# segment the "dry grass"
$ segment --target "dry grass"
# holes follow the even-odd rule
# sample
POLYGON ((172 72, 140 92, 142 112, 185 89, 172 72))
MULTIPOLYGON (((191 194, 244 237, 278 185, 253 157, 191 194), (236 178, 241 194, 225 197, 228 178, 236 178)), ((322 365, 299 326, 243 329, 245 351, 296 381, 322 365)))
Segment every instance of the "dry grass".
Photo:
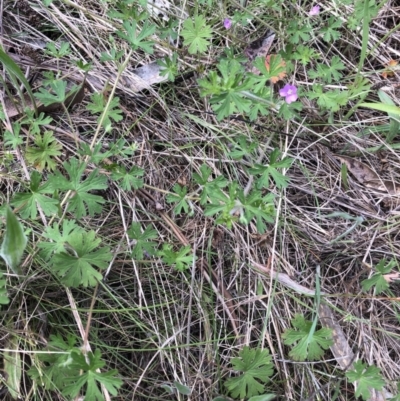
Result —
MULTIPOLYGON (((224 392, 223 382, 231 373, 230 359, 246 344, 270 348, 276 369, 270 390, 288 400, 326 399, 354 400, 354 388, 343 380, 343 370, 329 350, 319 363, 296 363, 288 359, 289 350, 280 337, 296 313, 312 316, 313 300, 281 285, 252 267, 251 260, 289 275, 296 283, 314 289, 316 265, 321 265, 321 287, 350 346, 359 358, 380 368, 388 383, 387 390, 395 393, 394 381, 400 376, 399 284, 391 286, 390 295, 376 296, 362 292, 361 284, 381 258, 398 259, 400 255, 398 197, 378 193, 360 184, 349 174, 347 187, 342 180, 340 165, 331 153, 340 153, 356 157, 386 179, 395 180, 399 173, 400 152, 384 142, 389 119, 382 113, 350 108, 354 103, 331 115, 321 113, 314 102, 305 99, 301 120, 285 122, 273 115, 258 120, 256 125, 229 119, 218 122, 209 110, 208 102, 199 96, 196 80, 191 78, 154 87, 136 94, 124 85, 132 67, 149 63, 170 52, 170 44, 160 40, 153 56, 134 51, 117 91, 125 117, 112 131, 97 138, 105 150, 120 137, 139 147, 135 155, 112 160, 128 167, 135 165, 145 168, 145 190, 126 192, 112 182, 104 195, 108 202, 101 216, 82 219, 81 224, 97 233, 117 253, 106 278, 95 295, 91 289, 73 290, 71 294, 85 325, 93 296, 97 299, 92 310, 89 339, 92 348, 100 347, 109 369, 116 367, 125 383, 116 400, 187 399, 181 395, 167 395, 161 386, 176 381, 192 388, 191 400, 209 400, 224 392), (291 183, 280 194, 276 187, 278 216, 265 235, 259 235, 253 223, 246 227, 236 224, 230 229, 214 225, 213 219, 204 217, 202 209, 196 202, 193 217, 175 216, 164 195, 176 184, 187 185, 190 195, 197 196, 192 176, 205 162, 217 177, 221 175, 245 187, 251 179, 247 171, 252 160, 236 161, 226 156, 238 134, 260 142, 258 158, 278 147, 296 161, 287 173, 291 183), (127 228, 135 221, 154 227, 159 235, 158 241, 176 246, 191 244, 199 260, 185 275, 155 259, 140 261, 131 259, 127 228), (365 220, 340 238, 355 222, 343 217, 328 217, 337 211, 365 220)), ((99 81, 97 89, 115 82, 118 70, 111 64, 99 63, 100 53, 110 49, 109 37, 119 26, 106 14, 112 3, 71 1, 51 4, 47 9, 37 0, 29 2, 20 1, 3 3, 3 45, 9 52, 30 57, 35 53, 40 63, 58 64, 43 53, 43 44, 49 41, 69 41, 73 55, 59 63, 64 72, 75 70, 73 61, 93 62, 92 78, 99 81)), ((27 279, 11 290, 11 304, 3 310, 1 337, 4 345, 10 331, 18 335, 24 366, 29 367, 32 360, 28 353, 43 348, 51 333, 79 333, 65 289, 50 275, 44 262, 34 256, 25 260, 27 279)), ((399 58, 399 11, 395 1, 388 1, 370 26, 368 49, 363 75, 374 85, 383 82, 379 72, 390 59, 399 58)), ((77 153, 75 137, 90 144, 97 128, 96 119, 85 110, 87 98, 70 110, 69 118, 60 111, 52 114, 56 124, 56 137, 65 150, 60 162, 77 153)), ((249 24, 247 31, 225 32, 221 26, 224 10, 218 9, 210 17, 210 23, 218 26, 216 44, 207 56, 184 58, 184 69, 212 69, 225 46, 239 47, 258 36, 257 29, 249 24)), ((337 54, 346 66, 342 86, 350 85, 356 73, 362 37, 344 28, 340 40, 329 46, 317 35, 312 44, 328 63, 337 54)), ((278 33, 273 52, 281 50, 286 43, 285 18, 297 13, 305 17, 308 7, 284 3, 281 11, 267 10, 251 0, 245 8, 278 33)), ((2 180, 3 203, 20 189, 18 178, 25 177, 16 154, 10 178, 2 180)), ((29 378, 23 375, 23 399, 52 400, 63 398, 37 388, 32 390, 29 378)), ((308 71, 298 63, 289 77, 298 87, 312 85, 308 71)), ((327 17, 334 15, 345 21, 352 6, 337 6, 332 2, 321 2, 327 17)), ((33 250, 43 230, 42 221, 31 222, 33 250)), ((37 68, 31 67, 25 71, 34 81, 37 68)), ((171 13, 180 16, 182 5, 178 3, 171 13)), ((380 101, 373 90, 367 99, 380 101)))

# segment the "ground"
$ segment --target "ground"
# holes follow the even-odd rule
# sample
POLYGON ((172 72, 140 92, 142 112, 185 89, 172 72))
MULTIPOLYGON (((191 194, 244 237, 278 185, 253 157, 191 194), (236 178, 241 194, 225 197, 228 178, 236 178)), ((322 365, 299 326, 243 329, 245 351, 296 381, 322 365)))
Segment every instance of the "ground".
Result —
MULTIPOLYGON (((137 400, 226 400, 251 398, 254 384, 236 396, 227 379, 240 376, 235 360, 244 350, 269 350, 271 373, 257 378, 265 393, 287 400, 356 400, 363 378, 354 387, 351 374, 361 363, 381 370, 366 381, 379 390, 368 389, 367 398, 377 400, 396 396, 400 368, 398 200, 399 144, 397 59, 399 54, 398 10, 397 2, 336 2, 252 1, 230 2, 206 1, 157 3, 156 12, 142 1, 31 1, 4 2, 2 13, 2 47, 26 77, 39 105, 43 103, 36 117, 27 86, 2 54, 2 211, 10 204, 28 239, 18 274, 4 264, 5 289, 10 303, 2 305, 1 345, 3 350, 4 397, 40 400, 94 399, 137 400), (280 81, 276 82, 245 59, 253 42, 265 38, 265 31, 276 34, 267 52, 277 56, 280 81), (139 88, 134 70, 167 57, 171 62, 172 79, 139 88), (112 372, 116 387, 99 387, 98 399, 84 386, 75 392, 67 387, 85 372, 85 359, 91 371, 112 372), (313 357, 309 343, 303 358, 294 350, 300 339, 290 342, 288 337, 298 322, 307 326, 305 339, 319 338, 322 350, 313 357), (82 354, 84 359, 74 361, 40 357, 43 350, 82 354), (280 93, 289 83, 298 91, 293 102, 280 93), (199 48, 189 48, 199 15, 199 48), (99 350, 103 364, 90 366, 90 351, 99 350), (218 99, 233 93, 239 96, 224 109, 218 99), (65 98, 58 82, 66 82, 72 97, 65 98), (221 58, 240 60, 221 68, 221 58), (36 176, 41 189, 32 186, 36 176), (137 32, 149 32, 138 40, 137 32), (65 377, 56 370, 65 369, 65 377)), ((4 217, 2 237, 8 225, 4 217)))

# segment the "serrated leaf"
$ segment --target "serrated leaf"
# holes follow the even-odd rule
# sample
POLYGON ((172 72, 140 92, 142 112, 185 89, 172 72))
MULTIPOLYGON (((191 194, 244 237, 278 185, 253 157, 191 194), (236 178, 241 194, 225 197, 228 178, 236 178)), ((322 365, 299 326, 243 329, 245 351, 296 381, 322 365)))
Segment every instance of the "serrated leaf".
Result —
POLYGON ((97 113, 101 113, 97 120, 98 123, 102 119, 102 124, 108 133, 111 128, 111 120, 117 122, 123 120, 122 111, 120 108, 119 99, 118 97, 114 97, 110 102, 107 110, 105 110, 108 100, 102 93, 94 93, 91 98, 91 103, 88 104, 86 108, 94 114, 97 113), (102 113, 106 113, 103 118, 102 113))
POLYGON ((76 372, 70 368, 72 361, 71 354, 74 352, 81 352, 77 347, 77 339, 73 334, 68 334, 66 342, 60 334, 50 335, 50 340, 46 349, 47 352, 39 353, 32 356, 34 362, 28 372, 28 373, 32 380, 47 390, 62 389, 65 385, 65 381, 68 377, 72 376, 76 377, 76 372))
POLYGON ((385 383, 380 372, 380 369, 375 366, 368 366, 360 361, 354 362, 354 370, 346 372, 346 375, 350 382, 353 383, 357 382, 357 388, 355 393, 356 397, 362 396, 363 400, 368 400, 371 395, 370 389, 382 390, 385 383))
POLYGON ((53 158, 61 155, 62 146, 55 139, 52 131, 47 131, 42 135, 36 135, 34 140, 35 146, 28 147, 26 154, 27 160, 31 163, 41 172, 46 166, 50 170, 55 170, 56 164, 53 158))
POLYGON ((126 40, 131 46, 134 51, 139 48, 147 53, 152 54, 153 52, 154 41, 149 41, 143 40, 151 35, 156 31, 156 26, 149 23, 147 20, 138 34, 137 21, 128 22, 130 21, 124 21, 123 26, 127 34, 121 31, 117 31, 117 35, 126 40))
POLYGON ((124 190, 129 191, 132 189, 137 189, 142 188, 144 184, 142 178, 144 174, 144 170, 134 165, 128 172, 124 166, 119 166, 117 170, 112 173, 111 177, 113 180, 120 181, 121 186, 124 190))
POLYGON ((389 284, 388 283, 385 279, 382 274, 378 273, 367 279, 366 279, 361 282, 363 290, 365 291, 369 291, 374 285, 375 287, 375 294, 379 294, 388 289, 389 288, 389 284))
POLYGON ((276 148, 273 151, 270 156, 270 163, 266 165, 256 164, 255 163, 254 167, 249 169, 250 174, 255 175, 260 175, 256 182, 257 188, 259 189, 264 188, 268 188, 270 184, 270 178, 272 178, 278 188, 283 188, 287 187, 290 178, 286 176, 281 173, 276 169, 285 168, 289 168, 293 162, 293 159, 287 157, 281 160, 282 161, 277 161, 281 154, 280 150, 276 148))
POLYGON ((21 126, 25 124, 29 125, 29 130, 32 135, 35 135, 40 134, 41 131, 40 126, 43 126, 51 123, 53 119, 49 116, 45 116, 43 112, 41 112, 37 117, 35 114, 34 110, 31 110, 27 107, 24 111, 26 115, 20 122, 21 126))
POLYGON ((45 195, 54 192, 48 182, 40 185, 42 175, 36 171, 33 171, 31 175, 30 192, 17 192, 11 202, 12 205, 19 209, 21 217, 25 219, 29 218, 33 220, 36 219, 38 212, 38 204, 46 216, 51 216, 57 213, 58 211, 59 200, 50 197, 45 195))
POLYGON ((158 251, 158 255, 162 257, 163 262, 170 266, 174 266, 177 271, 183 271, 189 269, 190 267, 197 258, 192 252, 191 248, 189 245, 181 248, 175 252, 172 249, 172 245, 168 244, 164 244, 162 250, 158 251))
POLYGON ((133 246, 132 253, 132 257, 138 260, 143 260, 145 251, 150 257, 156 253, 155 249, 157 245, 157 243, 149 240, 158 238, 157 230, 152 229, 150 225, 146 227, 142 234, 140 223, 134 222, 131 226, 128 231, 129 238, 135 240, 136 244, 133 246))
POLYGON ((316 331, 310 336, 310 333, 312 329, 313 322, 305 320, 304 316, 297 314, 291 322, 294 328, 295 329, 287 329, 283 334, 284 344, 289 345, 296 344, 289 353, 290 357, 297 361, 303 361, 307 360, 311 361, 320 359, 323 355, 325 350, 333 344, 332 335, 332 330, 327 328, 322 328, 316 331))
POLYGON ((166 195, 166 201, 169 203, 175 203, 174 209, 174 213, 179 214, 183 212, 188 214, 190 208, 189 203, 186 197, 187 193, 187 187, 182 187, 178 184, 175 184, 173 188, 174 193, 170 193, 166 195))
POLYGON ((200 15, 194 16, 194 20, 190 19, 185 20, 183 24, 183 28, 181 33, 184 39, 184 45, 189 46, 188 50, 190 54, 200 53, 204 53, 207 49, 210 43, 208 39, 212 37, 212 30, 210 26, 206 22, 205 18, 200 15))
POLYGON ((87 212, 91 216, 102 211, 102 205, 105 201, 104 198, 98 195, 91 194, 89 191, 107 189, 107 178, 104 176, 99 174, 98 170, 92 171, 84 180, 83 177, 87 164, 79 162, 76 158, 72 158, 69 162, 64 162, 63 166, 69 175, 69 180, 58 171, 52 176, 49 179, 54 188, 66 191, 71 190, 73 195, 69 200, 69 204, 68 211, 74 212, 77 219, 86 216, 87 212))
POLYGON ((103 401, 104 397, 100 389, 101 384, 105 387, 112 396, 117 396, 118 392, 118 388, 122 385, 123 381, 115 376, 119 373, 115 370, 111 370, 107 372, 97 372, 96 370, 103 367, 105 363, 101 358, 101 353, 97 348, 94 353, 89 352, 86 357, 81 353, 71 353, 72 360, 71 367, 75 372, 83 371, 80 376, 72 376, 66 379, 67 386, 61 391, 64 395, 74 398, 82 391, 85 395, 85 400, 96 401, 103 401))
POLYGON ((20 134, 21 125, 18 123, 13 123, 12 126, 12 131, 6 130, 4 133, 4 146, 9 146, 13 149, 15 149, 19 146, 24 143, 24 141, 20 134))
POLYGON ((239 376, 230 378, 224 383, 233 398, 242 398, 256 396, 260 394, 264 391, 264 385, 273 373, 273 369, 272 358, 269 354, 269 349, 251 349, 246 345, 240 352, 238 357, 233 358, 232 361, 233 369, 241 373, 239 376))
POLYGON ((23 227, 9 207, 7 207, 6 212, 6 228, 2 244, 0 250, 0 255, 15 274, 22 274, 21 269, 20 271, 19 266, 24 251, 27 243, 27 239, 25 235, 23 227))
POLYGON ((35 93, 36 98, 45 106, 49 106, 56 103, 63 103, 67 98, 66 90, 67 86, 67 82, 62 80, 56 80, 49 83, 50 89, 40 88, 39 91, 35 93))
POLYGON ((60 278, 63 283, 69 287, 77 287, 81 285, 85 287, 94 286, 102 279, 102 274, 98 272, 95 268, 96 267, 102 270, 107 268, 108 264, 112 257, 109 247, 99 247, 101 240, 95 237, 95 231, 84 232, 82 231, 73 231, 69 236, 69 242, 64 245, 65 251, 56 254, 51 258, 52 265, 52 269, 60 278))
POLYGON ((38 247, 42 250, 41 255, 45 260, 49 260, 53 253, 60 253, 66 250, 64 247, 66 243, 70 243, 71 239, 75 233, 79 233, 84 231, 82 227, 77 226, 76 222, 72 220, 64 219, 61 227, 55 222, 52 227, 48 226, 43 234, 43 238, 47 239, 52 242, 39 242, 38 247))

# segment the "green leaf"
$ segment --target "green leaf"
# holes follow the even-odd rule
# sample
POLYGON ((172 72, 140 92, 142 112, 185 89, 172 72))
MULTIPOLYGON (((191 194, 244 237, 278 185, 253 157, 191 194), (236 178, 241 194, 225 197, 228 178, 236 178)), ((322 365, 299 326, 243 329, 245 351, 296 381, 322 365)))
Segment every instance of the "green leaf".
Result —
POLYGON ((210 43, 208 39, 212 38, 212 30, 210 26, 206 22, 205 18, 201 15, 194 16, 194 21, 191 19, 184 20, 183 27, 181 34, 184 39, 184 45, 189 47, 188 52, 191 54, 202 53, 206 52, 210 43))
POLYGON ((221 190, 213 192, 211 203, 207 205, 204 213, 206 217, 216 215, 216 224, 225 224, 229 229, 234 222, 238 220, 243 224, 248 225, 255 218, 258 232, 261 233, 265 232, 266 228, 265 222, 270 223, 274 223, 275 209, 273 201, 274 197, 274 193, 269 193, 263 197, 261 190, 253 190, 250 194, 245 195, 243 189, 239 188, 238 183, 231 183, 228 188, 229 190, 229 196, 225 195, 221 190))
POLYGON ((137 143, 136 142, 132 142, 128 143, 125 139, 121 138, 111 144, 110 149, 111 154, 117 156, 115 155, 120 155, 124 158, 127 158, 135 154, 135 153, 138 149, 139 148, 137 143))
POLYGON ((53 131, 47 131, 42 135, 36 135, 34 141, 36 146, 32 147, 28 147, 26 154, 27 160, 31 163, 41 172, 46 166, 49 170, 53 170, 56 168, 56 164, 53 158, 61 155, 63 153, 61 151, 62 147, 56 140, 53 135, 53 131))
POLYGON ((94 353, 89 352, 86 357, 81 353, 71 353, 72 360, 71 367, 76 372, 82 371, 82 375, 68 377, 66 380, 67 385, 62 392, 65 396, 73 398, 77 396, 81 391, 85 396, 85 400, 96 401, 103 401, 104 397, 101 391, 101 384, 105 387, 112 396, 117 396, 118 390, 123 384, 122 380, 115 376, 119 373, 115 370, 111 370, 107 372, 97 372, 97 369, 104 367, 105 362, 101 360, 101 354, 97 348, 94 353))
POLYGON ((328 91, 324 92, 322 85, 313 85, 313 92, 308 92, 309 99, 317 99, 317 104, 322 108, 334 112, 339 111, 340 107, 346 105, 349 99, 349 95, 347 91, 341 91, 337 89, 336 90, 328 91))
POLYGON ((235 139, 236 143, 234 143, 232 149, 228 154, 228 156, 229 156, 236 160, 242 159, 244 156, 248 156, 249 155, 255 150, 256 150, 259 145, 257 141, 251 139, 244 135, 240 135, 239 137, 235 139))
MULTIPOLYGON (((271 104, 266 103, 266 99, 271 98, 271 86, 265 86, 261 88, 261 89, 254 93, 254 99, 252 100, 252 104, 249 114, 248 112, 248 117, 250 121, 254 121, 260 116, 266 116, 270 114, 271 104), (262 99, 265 101, 257 101, 257 99, 262 99)), ((256 89, 256 84, 255 87, 256 89)))
POLYGON ((38 353, 32 356, 34 362, 28 372, 29 375, 38 387, 42 386, 47 390, 60 390, 65 387, 65 382, 69 376, 76 378, 78 372, 70 368, 72 361, 71 353, 82 352, 76 347, 77 339, 73 334, 68 334, 67 341, 62 338, 60 334, 55 335, 50 335, 50 339, 46 348, 45 349, 47 352, 38 353))
POLYGON ((6 384, 11 397, 16 400, 21 398, 20 393, 20 389, 22 373, 21 361, 19 345, 17 336, 11 335, 9 337, 5 347, 6 349, 3 354, 4 371, 6 375, 6 384))
POLYGON ((176 270, 181 271, 189 270, 193 263, 193 261, 197 259, 193 254, 190 246, 186 246, 175 252, 172 249, 172 245, 167 244, 163 244, 162 250, 158 251, 158 255, 162 258, 163 262, 170 266, 174 266, 176 270))
POLYGON ((286 120, 292 120, 297 117, 298 117, 298 112, 300 112, 301 111, 303 107, 301 102, 297 101, 298 102, 293 102, 289 104, 285 103, 282 104, 279 110, 278 117, 282 117, 286 120))
POLYGON ((105 159, 111 157, 109 156, 113 156, 111 151, 106 151, 105 153, 101 153, 102 144, 100 143, 97 144, 91 149, 90 145, 84 142, 83 141, 80 145, 80 149, 78 151, 80 155, 85 156, 89 156, 89 163, 93 163, 93 164, 97 165, 105 159))
POLYGON ((317 64, 317 71, 312 71, 314 70, 309 71, 309 76, 314 79, 322 79, 329 84, 333 81, 340 81, 343 74, 339 71, 345 69, 345 66, 341 60, 339 56, 333 56, 330 62, 330 66, 321 63, 317 64))
POLYGON ((293 57, 294 60, 298 60, 304 66, 308 64, 311 60, 315 60, 319 58, 318 54, 313 48, 302 45, 299 45, 296 50, 292 57, 293 57))
POLYGON ((71 54, 70 45, 68 42, 61 42, 61 43, 58 49, 53 42, 48 42, 46 45, 45 52, 46 54, 56 58, 61 58, 70 54, 71 54))
POLYGON ((320 359, 323 355, 325 350, 329 348, 333 344, 332 335, 332 330, 327 328, 322 328, 316 331, 311 336, 310 334, 313 323, 312 321, 306 321, 302 315, 297 314, 291 322, 294 328, 295 329, 287 329, 283 334, 284 344, 289 345, 297 344, 292 349, 288 355, 297 361, 303 361, 307 360, 311 361, 320 359))
MULTIPOLYGON (((118 97, 114 97, 111 101, 102 122, 103 127, 105 128, 106 132, 110 131, 111 127, 111 120, 114 120, 116 122, 123 120, 122 111, 120 108, 119 99, 118 97)), ((103 93, 94 93, 91 97, 91 103, 88 103, 86 108, 93 114, 99 113, 103 113, 105 109, 108 100, 103 93)), ((99 116, 97 120, 98 124, 100 122, 101 116, 99 116)))
POLYGON ((283 59, 281 55, 271 55, 269 62, 269 68, 267 69, 266 65, 266 61, 265 57, 257 57, 253 64, 261 73, 263 79, 259 79, 262 77, 257 77, 258 83, 253 87, 253 91, 257 92, 264 88, 268 81, 272 78, 278 78, 282 73, 286 71, 285 61, 283 59))
POLYGON ((59 201, 45 195, 53 192, 52 186, 48 182, 40 186, 42 175, 36 171, 33 171, 31 175, 30 192, 16 193, 11 203, 14 206, 19 210, 22 218, 27 219, 29 218, 33 220, 36 219, 38 212, 38 204, 46 216, 51 216, 58 213, 59 201))
POLYGON ((76 347, 77 339, 72 335, 68 335, 67 342, 59 335, 50 335, 50 340, 46 349, 48 351, 33 355, 36 359, 35 363, 29 370, 28 374, 37 385, 42 385, 49 390, 57 390, 62 392, 64 396, 71 400, 79 394, 83 395, 85 400, 105 400, 99 387, 103 385, 113 397, 117 396, 118 390, 122 384, 122 380, 116 377, 117 371, 113 370, 106 372, 97 372, 97 370, 105 367, 105 363, 101 358, 101 353, 97 348, 94 353, 89 352, 86 356, 82 353, 82 349, 76 347))
POLYGON ((24 111, 26 115, 21 121, 21 125, 22 125, 26 124, 30 126, 30 133, 34 135, 40 134, 40 126, 46 125, 51 123, 53 120, 51 117, 47 116, 45 117, 44 113, 42 112, 37 116, 35 116, 35 112, 32 110, 28 108, 27 107, 24 111))
POLYGON ((187 396, 191 395, 191 391, 190 387, 183 385, 180 383, 176 381, 174 381, 174 385, 176 389, 177 389, 180 394, 187 395, 187 396))
POLYGON ((193 173, 193 177, 196 183, 202 186, 206 185, 207 184, 212 171, 210 167, 209 168, 206 164, 202 164, 200 167, 200 174, 197 173, 193 173))
POLYGON ((69 175, 69 179, 66 178, 58 171, 52 176, 49 179, 54 188, 66 191, 72 191, 73 195, 69 200, 68 211, 75 213, 75 217, 79 219, 88 213, 91 216, 102 211, 102 205, 105 201, 104 198, 98 195, 91 194, 89 191, 96 190, 102 190, 107 188, 107 178, 99 174, 98 170, 94 170, 88 175, 86 179, 82 179, 84 173, 86 169, 86 163, 80 163, 76 158, 72 158, 69 162, 64 162, 63 166, 69 175))
POLYGON ((265 395, 255 396, 251 397, 248 401, 270 401, 276 398, 276 395, 274 394, 263 394, 265 395))
MULTIPOLYGON (((218 71, 211 71, 207 77, 198 80, 201 96, 211 96, 210 101, 213 109, 217 114, 219 120, 234 113, 240 113, 245 114, 252 119, 256 118, 258 114, 265 115, 269 113, 270 107, 277 107, 271 100, 271 89, 265 86, 272 72, 266 70, 265 64, 261 58, 257 58, 255 63, 263 73, 262 75, 249 74, 245 70, 244 64, 230 57, 221 59, 217 66, 218 71)), ((281 60, 280 56, 273 59, 274 65, 274 71, 281 70, 283 67, 275 65, 281 60)))
POLYGON ((362 107, 363 107, 385 112, 385 113, 392 114, 395 116, 399 116, 400 114, 400 107, 395 106, 382 103, 362 103, 357 106, 362 107))
POLYGON ((357 20, 359 24, 364 18, 368 22, 373 18, 376 16, 379 11, 380 7, 377 5, 375 0, 358 0, 354 2, 354 11, 353 15, 357 20))
POLYGON ((141 49, 147 53, 152 54, 153 52, 154 41, 149 41, 143 40, 152 35, 156 31, 156 26, 146 21, 141 30, 138 34, 137 21, 128 22, 130 21, 124 21, 123 26, 127 34, 121 31, 117 31, 117 35, 128 42, 131 46, 133 50, 141 49))
MULTIPOLYGON (((118 1, 114 3, 115 9, 112 9, 107 13, 109 17, 124 20, 133 20, 137 21, 148 20, 150 16, 149 13, 136 6, 133 0, 125 0, 123 1, 118 1)), ((136 5, 146 7, 147 5, 147 0, 139 0, 136 5)))
POLYGON ((128 172, 124 166, 120 166, 112 172, 111 178, 116 181, 120 181, 120 185, 124 190, 129 191, 133 188, 134 189, 138 189, 143 187, 144 183, 142 178, 144 174, 144 170, 134 165, 128 172))
POLYGON ((20 80, 27 91, 32 103, 35 110, 37 109, 35 99, 31 87, 24 74, 19 67, 4 51, 0 46, 0 61, 4 66, 6 70, 11 76, 16 77, 20 80))
POLYGON ((364 400, 368 400, 371 396, 370 389, 382 390, 385 383, 380 372, 380 369, 375 366, 368 366, 360 361, 354 362, 354 370, 345 373, 351 384, 357 382, 357 388, 355 394, 357 398, 361 396, 364 400))
POLYGON ((375 294, 379 294, 388 289, 390 284, 385 279, 384 275, 391 273, 393 269, 396 265, 396 261, 392 260, 386 264, 386 258, 381 259, 376 267, 376 272, 373 276, 368 279, 362 281, 361 283, 364 291, 369 291, 375 285, 375 294))
POLYGON ((132 258, 139 260, 143 260, 145 251, 149 256, 155 255, 157 243, 149 240, 159 238, 156 230, 154 228, 153 230, 149 224, 142 233, 140 223, 134 222, 131 226, 128 231, 129 238, 137 241, 132 250, 132 258))
POLYGON ((102 52, 101 53, 100 61, 102 62, 111 61, 119 62, 122 58, 124 54, 124 51, 118 51, 114 48, 112 48, 111 50, 110 48, 110 53, 102 52))
POLYGON ((24 232, 22 224, 18 220, 9 207, 7 207, 6 212, 6 228, 2 244, 0 250, 0 255, 15 274, 22 275, 21 271, 19 267, 20 262, 27 243, 27 239, 24 232))
POLYGON ((328 23, 326 27, 321 28, 321 32, 323 36, 324 41, 328 42, 334 42, 334 41, 339 39, 340 35, 340 32, 336 29, 339 29, 342 25, 342 21, 339 19, 333 16, 331 16, 328 21, 328 23))
POLYGON ((242 398, 256 396, 264 392, 264 384, 268 382, 273 373, 273 369, 272 358, 269 354, 269 349, 251 349, 246 345, 239 353, 239 357, 233 358, 231 362, 234 370, 240 373, 239 376, 229 378, 224 384, 233 398, 242 398))
POLYGON ((166 195, 166 201, 169 203, 175 203, 174 210, 174 214, 179 214, 183 212, 186 213, 193 214, 193 208, 191 202, 186 198, 187 192, 187 187, 182 187, 178 184, 175 184, 173 188, 174 193, 170 193, 166 195), (189 209, 190 209, 190 213, 189 213, 189 209))
POLYGON ((70 233, 68 243, 63 244, 65 251, 54 254, 51 260, 52 264, 52 271, 58 275, 63 283, 68 287, 77 287, 81 285, 85 287, 94 286, 102 279, 102 275, 94 268, 96 267, 102 270, 107 268, 108 264, 112 258, 112 255, 109 247, 98 248, 101 242, 100 238, 95 238, 96 233, 92 230, 88 232, 74 230, 70 233))
POLYGON ((222 176, 220 176, 215 179, 211 181, 208 181, 211 174, 211 169, 207 165, 203 164, 200 168, 200 174, 196 173, 193 173, 193 177, 196 183, 200 185, 202 189, 200 204, 205 205, 208 199, 214 199, 217 203, 220 198, 221 189, 228 185, 228 181, 222 176))
POLYGON ((302 42, 307 42, 310 38, 310 32, 312 31, 312 27, 306 24, 302 25, 299 21, 292 20, 289 24, 289 25, 287 29, 287 33, 290 35, 289 42, 295 44, 302 42))
MULTIPOLYGON (((400 124, 398 115, 390 113, 388 113, 389 118, 390 116, 390 121, 389 132, 386 139, 388 143, 391 143, 395 137, 399 134, 400 124)), ((395 106, 394 102, 388 94, 381 90, 378 90, 378 95, 382 103, 389 105, 395 106)))
POLYGON ((173 395, 175 392, 175 388, 173 386, 166 384, 161 384, 160 388, 161 388, 169 394, 169 395, 173 395))
POLYGON ((280 149, 275 148, 270 156, 270 163, 266 165, 255 164, 254 167, 249 169, 250 174, 255 175, 260 175, 256 182, 256 187, 259 189, 265 188, 269 188, 270 182, 270 177, 273 179, 278 189, 287 187, 289 181, 289 177, 285 176, 276 169, 283 168, 289 168, 293 162, 293 159, 287 157, 281 160, 282 161, 277 161, 281 155, 280 149))
POLYGON ((0 305, 7 305, 9 302, 10 301, 7 294, 6 284, 6 280, 3 276, 3 274, 4 273, 0 272, 0 305))
POLYGON ((41 256, 46 260, 50 260, 53 253, 60 253, 65 251, 65 244, 70 243, 75 234, 83 233, 83 228, 77 226, 75 221, 66 219, 64 219, 62 223, 62 227, 60 232, 60 226, 56 223, 53 224, 53 227, 47 226, 42 237, 52 242, 39 242, 38 246, 41 250, 41 256))
POLYGON ((67 86, 67 82, 62 80, 56 80, 49 83, 50 89, 40 88, 38 93, 35 93, 36 98, 45 106, 49 106, 56 103, 63 103, 67 98, 66 88, 67 86))
POLYGON ((9 146, 14 150, 19 146, 24 143, 23 139, 20 135, 20 130, 21 126, 20 124, 16 122, 17 123, 12 123, 12 132, 8 130, 7 129, 4 133, 4 144, 5 146, 9 146))
POLYGON ((166 57, 163 59, 158 60, 157 64, 161 67, 160 74, 162 76, 167 76, 168 80, 172 82, 176 79, 175 78, 178 73, 178 55, 177 53, 173 53, 172 57, 166 57))

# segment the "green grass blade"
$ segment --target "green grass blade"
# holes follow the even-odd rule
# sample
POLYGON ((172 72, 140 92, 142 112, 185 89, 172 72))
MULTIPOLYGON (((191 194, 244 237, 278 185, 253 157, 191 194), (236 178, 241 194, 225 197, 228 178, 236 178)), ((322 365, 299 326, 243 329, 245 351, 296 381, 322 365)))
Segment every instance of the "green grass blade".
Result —
MULTIPOLYGON (((390 119, 389 132, 386 137, 387 143, 391 143, 395 137, 399 132, 400 124, 398 117, 399 118, 398 114, 391 113, 387 113, 390 119)), ((381 90, 378 90, 378 95, 382 103, 388 105, 395 106, 395 104, 391 98, 388 94, 381 90)))
POLYGON ((13 272, 17 274, 21 274, 19 267, 20 262, 27 243, 27 239, 25 235, 23 227, 9 207, 7 207, 6 216, 6 228, 5 233, 2 244, 0 250, 0 256, 6 261, 7 265, 11 268, 13 272))
POLYGON ((25 77, 23 73, 19 67, 4 51, 0 46, 0 61, 4 66, 7 72, 13 77, 17 77, 21 82, 25 88, 32 102, 33 106, 36 112, 36 105, 32 90, 29 83, 25 77))
POLYGON ((387 113, 388 115, 391 114, 395 116, 400 116, 400 107, 395 106, 382 103, 362 103, 358 105, 360 106, 358 107, 363 107, 373 109, 387 113))
MULTIPOLYGON (((6 374, 7 379, 6 380, 7 387, 11 397, 15 400, 20 399, 20 389, 22 373, 22 368, 21 359, 19 351, 18 340, 16 336, 12 335, 8 341, 7 348, 4 353, 4 371, 6 374)), ((9 327, 10 331, 13 329, 12 324, 9 325, 12 327, 9 327)))

